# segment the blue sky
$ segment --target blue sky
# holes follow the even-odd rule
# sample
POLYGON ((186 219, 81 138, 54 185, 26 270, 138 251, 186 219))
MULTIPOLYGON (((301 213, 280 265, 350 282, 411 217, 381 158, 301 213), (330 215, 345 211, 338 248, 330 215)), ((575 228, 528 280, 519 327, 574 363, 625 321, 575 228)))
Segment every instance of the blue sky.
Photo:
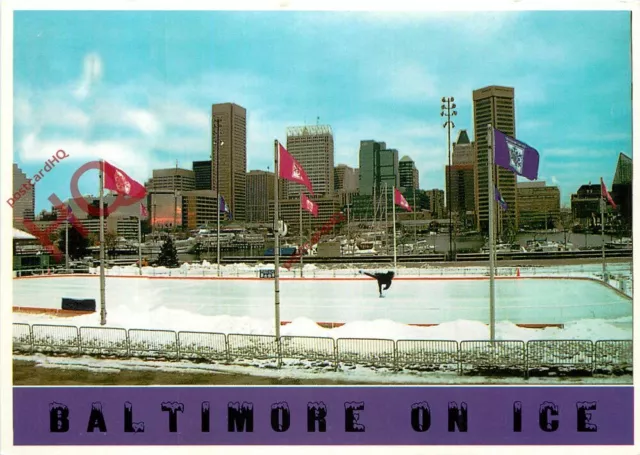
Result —
MULTIPOLYGON (((61 148, 71 155, 37 184, 36 211, 51 207, 46 198, 54 191, 63 200, 70 197, 69 180, 74 171, 87 161, 104 158, 144 183, 153 168, 175 166, 190 168, 192 160, 207 159, 210 153, 209 115, 211 103, 234 102, 248 109, 248 170, 273 168, 273 139, 286 140, 286 127, 317 123, 331 125, 335 138, 335 162, 358 166, 359 140, 375 139, 413 158, 419 170, 422 189, 444 188, 444 166, 447 160, 446 135, 440 115, 441 96, 454 96, 459 109, 452 137, 465 128, 473 139, 471 90, 493 84, 515 87, 517 137, 540 150, 540 179, 560 187, 563 205, 580 185, 603 177, 610 186, 619 152, 631 155, 631 84, 630 21, 628 12, 513 12, 485 13, 397 12, 52 12, 18 11, 14 17, 14 159, 30 177, 41 169, 45 160, 61 148)), ((97 193, 97 173, 81 178, 82 193, 97 193)))

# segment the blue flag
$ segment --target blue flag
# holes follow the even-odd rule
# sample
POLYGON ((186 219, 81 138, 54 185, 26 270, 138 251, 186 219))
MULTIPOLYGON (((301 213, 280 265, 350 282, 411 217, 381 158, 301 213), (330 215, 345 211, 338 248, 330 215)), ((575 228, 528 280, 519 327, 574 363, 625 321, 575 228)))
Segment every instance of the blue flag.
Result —
POLYGON ((499 192, 498 188, 495 188, 495 199, 503 210, 506 211, 508 207, 507 203, 506 203, 502 197, 500 192, 499 192))

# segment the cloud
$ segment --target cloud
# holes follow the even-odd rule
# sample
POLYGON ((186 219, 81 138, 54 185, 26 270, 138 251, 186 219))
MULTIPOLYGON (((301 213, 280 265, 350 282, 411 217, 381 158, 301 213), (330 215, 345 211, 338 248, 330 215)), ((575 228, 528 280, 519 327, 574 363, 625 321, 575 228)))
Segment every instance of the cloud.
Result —
POLYGON ((95 84, 101 79, 103 71, 103 64, 99 55, 95 53, 90 53, 85 56, 83 63, 83 72, 81 78, 73 94, 80 100, 87 98, 95 84))
POLYGON ((131 123, 143 133, 147 135, 152 135, 157 134, 160 127, 159 123, 155 117, 151 112, 141 109, 133 109, 123 112, 123 121, 126 123, 131 123))

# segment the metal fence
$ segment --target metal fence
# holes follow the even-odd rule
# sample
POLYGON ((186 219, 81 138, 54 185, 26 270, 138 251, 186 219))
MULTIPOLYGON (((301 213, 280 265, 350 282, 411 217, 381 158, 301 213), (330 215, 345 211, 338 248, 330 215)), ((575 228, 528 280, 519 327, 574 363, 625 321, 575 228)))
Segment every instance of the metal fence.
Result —
POLYGON ((409 373, 436 372, 463 375, 502 376, 620 375, 633 373, 633 342, 629 340, 531 340, 527 342, 516 340, 487 341, 421 340, 402 340, 282 336, 279 344, 274 336, 198 332, 90 327, 13 323, 13 350, 17 353, 30 353, 39 352, 57 355, 87 355, 103 357, 180 360, 279 368, 283 366, 341 371, 360 368, 409 373))

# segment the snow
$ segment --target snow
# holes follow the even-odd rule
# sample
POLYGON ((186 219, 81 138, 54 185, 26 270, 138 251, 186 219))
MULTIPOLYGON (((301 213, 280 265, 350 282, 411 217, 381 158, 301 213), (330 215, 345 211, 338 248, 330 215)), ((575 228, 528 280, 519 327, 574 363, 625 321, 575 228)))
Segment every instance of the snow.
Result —
MULTIPOLYGON (((483 376, 461 376, 454 373, 438 372, 430 372, 426 374, 413 374, 406 372, 387 372, 359 367, 337 371, 320 371, 301 368, 284 366, 280 369, 271 369, 258 366, 246 366, 183 362, 145 361, 134 359, 100 359, 88 357, 71 358, 65 357, 48 357, 41 354, 31 356, 13 355, 14 360, 30 362, 36 362, 37 367, 71 370, 84 370, 96 373, 118 374, 122 371, 154 371, 170 373, 211 374, 242 374, 281 379, 292 378, 314 380, 333 380, 357 384, 378 383, 401 384, 487 384, 487 378, 483 376)), ((527 379, 520 377, 491 377, 491 384, 527 385, 548 384, 557 385, 564 382, 570 384, 632 384, 632 375, 625 376, 563 377, 531 377, 527 379)))
MULTIPOLYGON (((488 317, 488 284, 486 280, 395 280, 385 300, 379 300, 374 280, 353 278, 349 280, 285 280, 281 282, 281 320, 293 322, 281 327, 281 334, 287 336, 311 336, 336 338, 373 338, 393 340, 485 340, 489 338, 488 317), (315 322, 346 322, 343 326, 331 329, 321 327, 315 322), (410 326, 411 323, 439 323, 431 327, 410 326)), ((109 276, 106 281, 107 327, 224 333, 274 335, 273 280, 195 279, 162 279, 128 278, 109 276)), ((611 340, 632 339, 631 301, 599 283, 590 281, 521 279, 496 281, 496 337, 500 340, 562 339, 611 340), (530 329, 518 327, 515 323, 549 323, 564 322, 565 328, 530 329)), ((16 279, 13 283, 14 306, 59 308, 62 297, 95 299, 99 306, 99 284, 96 276, 70 276, 16 279)), ((84 326, 99 326, 100 317, 97 313, 67 318, 38 314, 13 313, 13 322, 84 326)))

